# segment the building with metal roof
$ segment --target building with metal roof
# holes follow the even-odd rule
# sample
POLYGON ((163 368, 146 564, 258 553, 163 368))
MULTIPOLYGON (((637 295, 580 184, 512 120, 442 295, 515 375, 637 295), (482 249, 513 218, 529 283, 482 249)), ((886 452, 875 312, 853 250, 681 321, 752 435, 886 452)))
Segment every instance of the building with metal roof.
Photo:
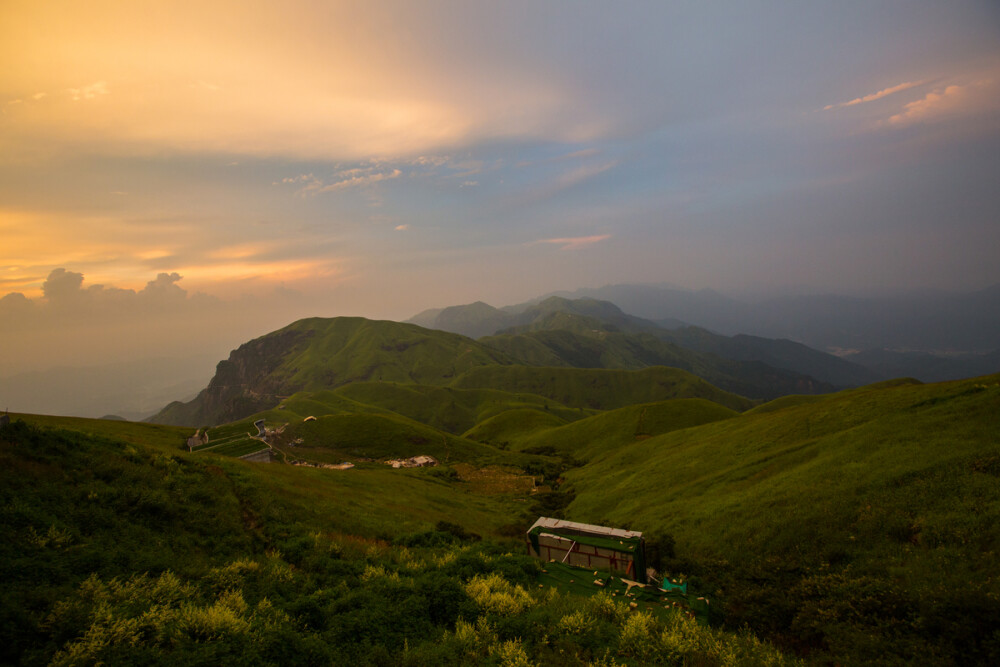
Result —
POLYGON ((545 562, 555 561, 582 568, 604 571, 626 577, 641 583, 646 583, 645 542, 641 532, 543 517, 539 518, 526 533, 528 551, 530 555, 545 562))

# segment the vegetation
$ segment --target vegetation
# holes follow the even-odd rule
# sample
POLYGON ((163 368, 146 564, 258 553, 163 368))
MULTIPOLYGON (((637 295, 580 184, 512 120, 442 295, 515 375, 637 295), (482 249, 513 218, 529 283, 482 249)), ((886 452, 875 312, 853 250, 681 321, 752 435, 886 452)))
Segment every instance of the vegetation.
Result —
MULTIPOLYGON (((391 410, 454 434, 464 433, 480 420, 491 402, 511 403, 511 397, 491 395, 487 392, 514 393, 520 409, 545 402, 564 419, 571 418, 564 408, 606 409, 676 397, 704 397, 740 411, 750 406, 744 395, 763 400, 791 393, 819 393, 835 387, 797 372, 775 368, 752 358, 735 360, 683 348, 665 339, 667 333, 652 323, 626 316, 611 304, 589 300, 550 299, 521 314, 532 317, 531 324, 512 332, 475 341, 460 335, 413 325, 359 318, 305 319, 242 345, 220 364, 208 387, 189 403, 174 402, 149 419, 153 422, 190 426, 226 424, 274 408, 283 401, 298 401, 297 409, 308 409, 300 402, 317 399, 299 394, 324 394, 319 401, 338 411, 355 412, 356 403, 391 410), (570 369, 645 370, 666 366, 672 370, 630 375, 566 375, 570 369), (626 393, 614 404, 604 393, 623 389, 626 393), (676 376, 684 370, 692 377, 676 376)), ((768 359, 808 359, 812 368, 823 368, 821 352, 780 354, 786 345, 779 343, 768 359)))
POLYGON ((361 471, 365 478, 282 466, 252 465, 206 452, 187 453, 175 443, 133 445, 113 437, 120 422, 92 423, 94 434, 45 428, 46 418, 14 421, 0 433, 1 560, 5 594, 0 605, 0 662, 22 664, 407 664, 641 664, 682 661, 712 664, 742 660, 774 664, 795 662, 752 636, 708 628, 675 609, 634 611, 605 592, 586 598, 553 582, 538 585, 539 565, 497 536, 496 519, 513 499, 468 495, 424 471, 361 471), (494 535, 491 541, 480 541, 462 525, 473 525, 494 535), (431 521, 435 516, 449 516, 453 522, 431 521))
POLYGON ((358 321, 307 320, 246 345, 228 361, 198 402, 162 414, 241 416, 219 426, 206 419, 189 428, 106 420, 18 416, 0 431, 0 663, 49 664, 249 663, 254 664, 785 664, 1000 664, 1000 444, 1000 375, 933 385, 902 379, 822 396, 792 394, 760 405, 677 368, 653 367, 636 370, 525 366, 460 336, 358 321), (647 598, 625 605, 614 592, 524 557, 524 532, 539 514, 634 529, 647 535, 647 560, 667 577, 685 580, 698 604, 678 607, 647 598), (235 457, 266 445, 254 436, 261 418, 281 462, 356 463, 351 470, 246 463, 235 457), (434 455, 442 466, 392 470, 384 459, 434 455), (227 393, 225 378, 252 378, 256 394, 227 393), (206 425, 209 440, 189 451, 186 438, 206 425))
POLYGON ((1000 656, 1000 584, 996 576, 996 555, 1000 545, 1000 451, 995 438, 1000 426, 1000 376, 938 385, 899 382, 859 389, 809 401, 781 400, 783 407, 771 410, 764 406, 742 416, 630 443, 586 448, 590 464, 566 471, 566 485, 575 495, 565 512, 569 518, 637 527, 674 536, 679 559, 670 564, 710 583, 729 627, 748 627, 800 652, 833 656, 838 662, 995 663, 1000 656))

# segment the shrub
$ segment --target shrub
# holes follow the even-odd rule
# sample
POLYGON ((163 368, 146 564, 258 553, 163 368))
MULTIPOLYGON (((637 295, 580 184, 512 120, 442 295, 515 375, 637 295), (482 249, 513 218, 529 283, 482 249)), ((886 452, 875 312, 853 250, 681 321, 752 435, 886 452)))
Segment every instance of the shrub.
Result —
POLYGON ((465 585, 465 591, 475 602, 480 608, 488 613, 503 615, 520 614, 533 604, 533 600, 526 590, 519 585, 512 584, 497 573, 491 573, 485 576, 477 575, 465 585))

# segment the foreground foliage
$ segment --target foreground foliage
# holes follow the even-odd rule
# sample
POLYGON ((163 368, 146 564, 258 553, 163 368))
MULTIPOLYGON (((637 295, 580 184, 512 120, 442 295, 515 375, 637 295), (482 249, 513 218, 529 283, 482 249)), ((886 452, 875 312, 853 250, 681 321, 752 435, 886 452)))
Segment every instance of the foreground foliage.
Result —
MULTIPOLYGON (((740 414, 707 400, 692 398, 630 405, 616 410, 567 410, 564 402, 525 393, 517 401, 483 390, 421 392, 401 385, 366 385, 341 396, 297 395, 272 412, 309 411, 338 400, 344 411, 299 424, 297 434, 316 438, 293 449, 340 456, 386 456, 405 446, 436 447, 447 466, 396 471, 370 460, 347 472, 246 463, 208 451, 188 453, 180 446, 189 431, 119 422, 44 417, 14 422, 0 437, 0 662, 32 664, 278 663, 425 664, 779 664, 794 655, 816 664, 1000 664, 1000 445, 1000 375, 937 385, 900 380, 822 397, 786 397, 740 414), (630 607, 559 584, 523 556, 523 530, 540 514, 641 530, 648 536, 648 559, 711 600, 708 628, 672 611, 630 607), (459 429, 476 422, 462 437, 427 427, 420 418, 459 429)), ((549 377, 551 387, 573 389, 570 374, 549 377)))
MULTIPOLYGON (((587 598, 537 586, 538 563, 520 553, 520 545, 481 541, 457 524, 398 522, 394 536, 381 523, 361 524, 356 535, 330 530, 331 522, 306 510, 302 497, 286 496, 252 475, 264 466, 62 430, 48 430, 17 421, 0 432, 0 564, 4 594, 0 609, 0 662, 27 665, 136 664, 291 665, 339 664, 412 665, 467 664, 733 664, 739 661, 781 665, 789 661, 772 647, 747 634, 732 634, 702 626, 680 612, 637 612, 606 594, 587 598)), ((306 472, 273 465, 270 471, 306 472)))

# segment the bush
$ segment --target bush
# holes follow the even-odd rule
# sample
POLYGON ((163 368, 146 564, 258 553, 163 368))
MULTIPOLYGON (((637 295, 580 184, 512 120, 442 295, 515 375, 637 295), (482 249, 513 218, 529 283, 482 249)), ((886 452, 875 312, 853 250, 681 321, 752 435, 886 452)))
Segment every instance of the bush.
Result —
POLYGON ((483 576, 477 575, 465 585, 465 591, 483 611, 488 613, 507 616, 521 613, 531 606, 534 601, 523 587, 509 582, 496 572, 483 576))

